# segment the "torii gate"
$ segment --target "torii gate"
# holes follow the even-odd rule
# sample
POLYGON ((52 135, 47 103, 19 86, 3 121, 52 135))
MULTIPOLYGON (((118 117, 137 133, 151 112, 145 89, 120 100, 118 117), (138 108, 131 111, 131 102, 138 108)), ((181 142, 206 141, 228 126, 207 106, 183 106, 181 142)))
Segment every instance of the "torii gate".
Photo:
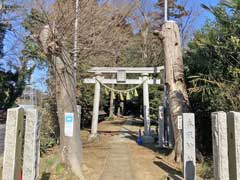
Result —
POLYGON ((99 110, 100 96, 100 92, 101 86, 100 82, 104 84, 127 84, 125 85, 134 84, 143 84, 143 93, 144 99, 143 97, 144 113, 144 128, 145 136, 150 136, 150 128, 149 107, 149 93, 148 86, 149 84, 154 85, 158 85, 162 84, 161 80, 159 79, 150 79, 148 74, 152 74, 159 73, 164 70, 164 66, 160 66, 162 67, 138 67, 134 68, 130 67, 96 67, 92 68, 87 72, 94 73, 95 73, 96 77, 89 79, 84 79, 84 83, 89 84, 95 84, 95 90, 93 108, 92 126, 91 129, 91 137, 96 137, 97 135, 98 121, 99 110), (141 78, 140 76, 139 79, 127 79, 127 74, 141 74, 141 78), (105 79, 103 75, 104 74, 117 74, 117 78, 115 79, 105 79))

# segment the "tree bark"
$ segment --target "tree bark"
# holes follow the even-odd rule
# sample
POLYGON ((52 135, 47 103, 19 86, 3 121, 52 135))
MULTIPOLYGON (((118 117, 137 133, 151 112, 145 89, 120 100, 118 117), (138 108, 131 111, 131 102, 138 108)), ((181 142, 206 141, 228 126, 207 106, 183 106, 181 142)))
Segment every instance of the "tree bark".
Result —
MULTIPOLYGON (((76 99, 75 90, 76 86, 75 84, 76 82, 73 74, 74 70, 73 63, 70 56, 68 52, 65 51, 63 47, 58 47, 57 43, 49 42, 51 38, 50 28, 47 24, 43 29, 39 37, 40 42, 47 56, 55 69, 56 85, 56 90, 57 112, 60 129, 60 144, 61 162, 71 169, 74 174, 78 176, 81 180, 84 179, 82 172, 81 164, 82 154, 82 145, 80 137, 80 122, 78 117, 76 99), (65 124, 65 118, 64 120, 65 113, 74 113, 73 136, 69 137, 65 136, 64 132, 65 124)), ((62 42, 57 42, 63 46, 64 46, 62 42)))
POLYGON ((82 179, 83 177, 81 168, 82 150, 82 145, 80 137, 80 122, 78 117, 76 100, 75 91, 75 82, 73 74, 73 68, 71 68, 70 56, 66 53, 62 53, 61 57, 57 56, 53 56, 56 66, 56 86, 57 94, 56 92, 57 102, 58 117, 60 128, 60 147, 61 159, 62 163, 70 167, 73 173, 82 179), (69 137, 65 136, 64 131, 65 121, 64 117, 67 112, 74 113, 73 136, 69 137))
POLYGON ((189 111, 189 101, 186 87, 184 77, 184 69, 181 49, 180 44, 180 38, 178 25, 173 21, 169 21, 163 24, 161 33, 160 33, 164 48, 165 60, 165 76, 166 80, 165 82, 167 86, 168 94, 169 107, 170 113, 170 117, 172 122, 174 134, 174 145, 173 155, 175 162, 180 162, 182 154, 182 130, 178 130, 178 120, 177 116, 189 111))

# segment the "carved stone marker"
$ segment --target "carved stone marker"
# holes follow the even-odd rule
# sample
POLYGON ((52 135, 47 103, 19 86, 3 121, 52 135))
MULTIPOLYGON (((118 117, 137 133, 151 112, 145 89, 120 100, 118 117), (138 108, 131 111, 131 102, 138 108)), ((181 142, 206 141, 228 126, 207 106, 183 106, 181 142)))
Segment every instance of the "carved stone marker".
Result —
POLYGON ((184 179, 187 180, 195 180, 196 178, 196 161, 195 138, 195 118, 193 113, 183 113, 183 155, 183 163, 184 179))
POLYGON ((228 139, 229 165, 229 178, 232 180, 236 180, 240 179, 240 113, 238 112, 229 112, 227 115, 228 134, 228 139))
POLYGON ((24 145, 24 149, 23 168, 23 180, 36 180, 39 174, 38 169, 39 169, 40 155, 40 125, 41 123, 38 111, 35 109, 27 109, 25 110, 26 116, 24 145))
POLYGON ((158 119, 158 127, 159 131, 158 134, 158 142, 160 147, 164 147, 164 108, 163 106, 159 106, 158 119))
POLYGON ((213 150, 214 170, 214 179, 219 180, 229 180, 229 173, 228 154, 228 144, 227 139, 228 141, 227 134, 227 117, 225 112, 215 112, 211 114, 212 124, 212 128, 213 146, 213 150))
POLYGON ((18 180, 20 179, 21 171, 22 143, 23 136, 24 112, 22 108, 15 108, 11 109, 8 109, 7 116, 6 130, 5 139, 4 155, 3 164, 3 169, 2 180, 18 180))

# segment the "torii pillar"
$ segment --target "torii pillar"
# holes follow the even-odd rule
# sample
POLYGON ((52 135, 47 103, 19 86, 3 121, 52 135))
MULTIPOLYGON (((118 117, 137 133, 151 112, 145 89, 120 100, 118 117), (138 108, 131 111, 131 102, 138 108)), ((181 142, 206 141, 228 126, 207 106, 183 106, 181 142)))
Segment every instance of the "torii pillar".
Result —
POLYGON ((144 134, 148 136, 150 135, 150 125, 149 110, 149 95, 148 80, 148 75, 149 74, 146 73, 142 74, 143 78, 143 97, 144 113, 144 134))
POLYGON ((98 75, 94 78, 96 79, 95 86, 94 100, 93 107, 92 126, 91 124, 91 136, 89 137, 93 138, 97 136, 98 122, 99 111, 100 97, 100 82, 97 80, 100 80, 101 77, 100 74, 96 74, 98 75))
POLYGON ((143 97, 144 113, 144 131, 143 142, 146 143, 152 143, 153 141, 153 137, 151 136, 150 129, 150 125, 149 108, 149 95, 148 80, 149 78, 147 73, 144 73, 142 74, 143 78, 143 97))

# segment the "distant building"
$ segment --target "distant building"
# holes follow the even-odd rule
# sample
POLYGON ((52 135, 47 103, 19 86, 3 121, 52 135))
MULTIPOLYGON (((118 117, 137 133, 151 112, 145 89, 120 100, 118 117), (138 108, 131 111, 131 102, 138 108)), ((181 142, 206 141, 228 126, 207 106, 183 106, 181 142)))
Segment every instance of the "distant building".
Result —
POLYGON ((17 99, 16 102, 19 105, 30 105, 35 106, 42 107, 43 101, 43 100, 47 95, 47 94, 42 92, 39 90, 33 88, 29 86, 27 86, 23 92, 22 96, 17 99))

